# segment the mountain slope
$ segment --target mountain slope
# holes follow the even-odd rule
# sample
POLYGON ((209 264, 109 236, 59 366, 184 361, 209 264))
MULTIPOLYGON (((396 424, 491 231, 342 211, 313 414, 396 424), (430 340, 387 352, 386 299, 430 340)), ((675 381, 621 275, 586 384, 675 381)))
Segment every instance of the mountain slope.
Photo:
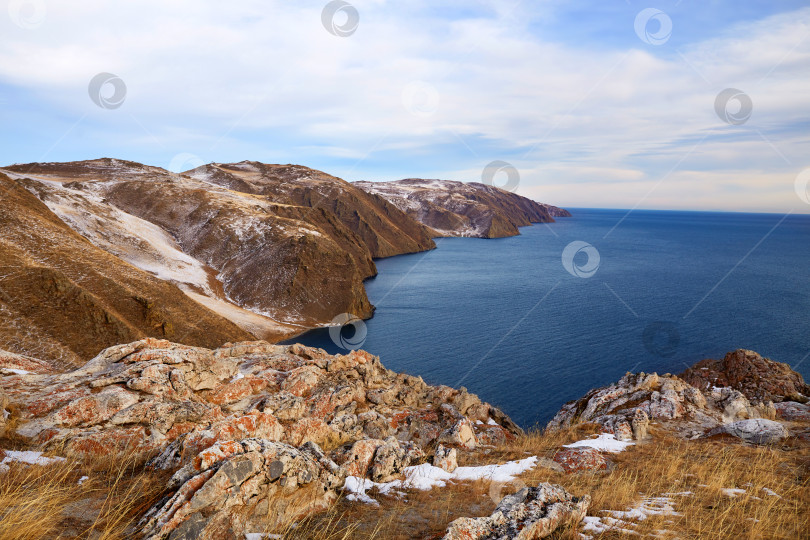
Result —
POLYGON ((553 206, 539 203, 502 189, 476 182, 466 183, 452 181, 413 179, 406 179, 392 182, 354 182, 356 186, 385 198, 416 220, 433 229, 443 236, 472 236, 486 238, 513 236, 519 234, 518 228, 533 223, 545 223, 554 222, 554 217, 570 217, 567 211, 553 206))
POLYGON ((436 246, 430 238, 436 233, 412 219, 384 198, 367 192, 353 184, 322 172, 298 165, 271 165, 249 161, 233 164, 209 164, 187 172, 190 176, 241 192, 264 195, 279 203, 305 207, 321 208, 329 211, 362 240, 373 258, 379 258, 431 249, 436 246))
POLYGON ((0 348, 16 353, 36 355, 55 363, 78 364, 110 345, 150 336, 170 338, 184 343, 208 347, 251 338, 247 332, 188 298, 175 286, 136 268, 90 243, 61 220, 18 182, 0 173, 0 231, 0 348))

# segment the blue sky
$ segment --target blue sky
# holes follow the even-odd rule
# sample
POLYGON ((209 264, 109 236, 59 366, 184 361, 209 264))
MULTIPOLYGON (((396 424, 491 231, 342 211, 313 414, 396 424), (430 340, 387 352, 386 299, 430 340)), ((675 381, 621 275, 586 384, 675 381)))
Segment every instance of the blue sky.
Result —
POLYGON ((257 161, 304 164, 350 180, 388 180, 410 177, 480 180, 483 168, 494 159, 508 161, 521 173, 518 193, 560 206, 810 212, 802 172, 810 166, 810 9, 805 1, 757 2, 676 2, 523 0, 519 1, 352 1, 360 20, 355 33, 342 37, 331 34, 321 22, 325 2, 210 1, 88 1, 11 0, 0 14, 0 112, 3 124, 0 164, 116 157, 179 170, 206 162, 257 161), (89 80, 102 71, 115 74, 127 85, 124 103, 116 109, 99 108, 88 96, 89 80), (754 104, 749 117, 737 125, 726 123, 715 110, 715 97, 726 88, 740 89, 754 104), (636 31, 638 16, 651 7, 661 14, 636 31), (671 21, 671 33, 652 44, 660 29, 660 20, 671 21))

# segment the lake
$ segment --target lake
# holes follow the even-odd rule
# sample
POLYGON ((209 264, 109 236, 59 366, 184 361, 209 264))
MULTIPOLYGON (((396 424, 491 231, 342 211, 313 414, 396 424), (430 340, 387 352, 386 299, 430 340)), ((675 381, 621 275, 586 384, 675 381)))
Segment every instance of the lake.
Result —
MULTIPOLYGON (((625 210, 571 209, 573 217, 520 229, 522 235, 505 239, 437 238, 437 250, 376 261, 380 275, 366 282, 369 298, 378 310, 367 322, 362 348, 380 357, 387 368, 422 376, 428 383, 463 386, 501 408, 523 427, 546 423, 564 402, 580 397, 590 389, 616 381, 627 371, 678 373, 701 358, 720 358, 727 352, 742 347, 791 365, 807 379, 810 373, 810 215, 794 215, 625 210)), ((332 341, 328 329, 316 329, 292 340, 338 353, 347 352, 332 341)), ((346 344, 351 344, 355 329, 349 325, 342 334, 346 344)))

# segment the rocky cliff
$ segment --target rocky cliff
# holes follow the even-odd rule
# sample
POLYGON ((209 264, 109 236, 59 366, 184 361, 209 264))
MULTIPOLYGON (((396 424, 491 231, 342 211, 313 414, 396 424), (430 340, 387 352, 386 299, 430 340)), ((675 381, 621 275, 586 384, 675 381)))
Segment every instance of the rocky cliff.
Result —
POLYGON ((385 198, 416 220, 430 227, 443 236, 469 236, 487 238, 513 236, 519 234, 518 228, 533 223, 552 223, 555 217, 567 217, 571 214, 563 209, 540 203, 496 187, 476 182, 467 183, 437 180, 406 179, 392 182, 354 182, 358 187, 385 198))

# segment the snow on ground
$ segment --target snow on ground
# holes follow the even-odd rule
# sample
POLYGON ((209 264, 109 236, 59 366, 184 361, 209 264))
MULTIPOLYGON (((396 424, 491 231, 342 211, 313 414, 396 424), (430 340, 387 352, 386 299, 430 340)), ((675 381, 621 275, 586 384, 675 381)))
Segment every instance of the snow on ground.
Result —
MULTIPOLYGON (((624 511, 607 510, 602 512, 608 515, 602 516, 585 516, 583 530, 588 533, 601 534, 609 531, 629 535, 639 535, 634 529, 638 522, 655 515, 669 515, 676 516, 681 515, 675 511, 673 496, 690 496, 691 492, 668 493, 658 497, 643 497, 640 502, 624 511)), ((582 534, 582 538, 593 538, 587 534, 582 534)), ((659 531, 662 536, 668 531, 659 531)))
POLYGON ((42 452, 34 451, 23 451, 5 450, 5 456, 1 462, 0 460, 0 472, 6 472, 9 468, 8 463, 17 462, 33 465, 47 466, 56 463, 65 461, 65 458, 59 457, 46 457, 42 455, 42 452))
POLYGON ((739 488, 722 488, 723 495, 734 498, 740 495, 746 494, 746 490, 739 488))
POLYGON ((384 494, 398 494, 398 489, 410 489, 429 490, 435 487, 444 487, 450 481, 469 481, 485 479, 495 482, 508 482, 514 480, 516 476, 535 467, 537 463, 537 456, 532 456, 521 460, 508 462, 503 464, 472 467, 459 467, 451 473, 427 463, 421 465, 406 467, 403 472, 404 479, 385 483, 377 483, 367 479, 352 476, 348 477, 344 486, 344 491, 349 492, 348 500, 357 501, 377 505, 377 501, 367 495, 367 491, 374 487, 384 494))
POLYGON ((568 448, 587 447, 593 448, 597 450, 615 453, 621 452, 630 446, 634 445, 634 443, 629 441, 618 441, 613 434, 602 433, 595 438, 577 441, 573 443, 565 445, 563 446, 568 448))
POLYGON ((47 195, 41 198, 48 208, 80 234, 97 246, 140 269, 150 273, 161 279, 196 286, 210 294, 207 274, 202 263, 182 251, 174 238, 155 224, 125 212, 105 202, 101 193, 96 193, 98 186, 89 185, 84 189, 75 189, 41 178, 28 176, 39 182, 47 195))
POLYGON ((5 367, 0 370, 1 371, 5 373, 6 372, 16 375, 27 375, 33 373, 31 372, 23 369, 13 368, 9 368, 5 367))

